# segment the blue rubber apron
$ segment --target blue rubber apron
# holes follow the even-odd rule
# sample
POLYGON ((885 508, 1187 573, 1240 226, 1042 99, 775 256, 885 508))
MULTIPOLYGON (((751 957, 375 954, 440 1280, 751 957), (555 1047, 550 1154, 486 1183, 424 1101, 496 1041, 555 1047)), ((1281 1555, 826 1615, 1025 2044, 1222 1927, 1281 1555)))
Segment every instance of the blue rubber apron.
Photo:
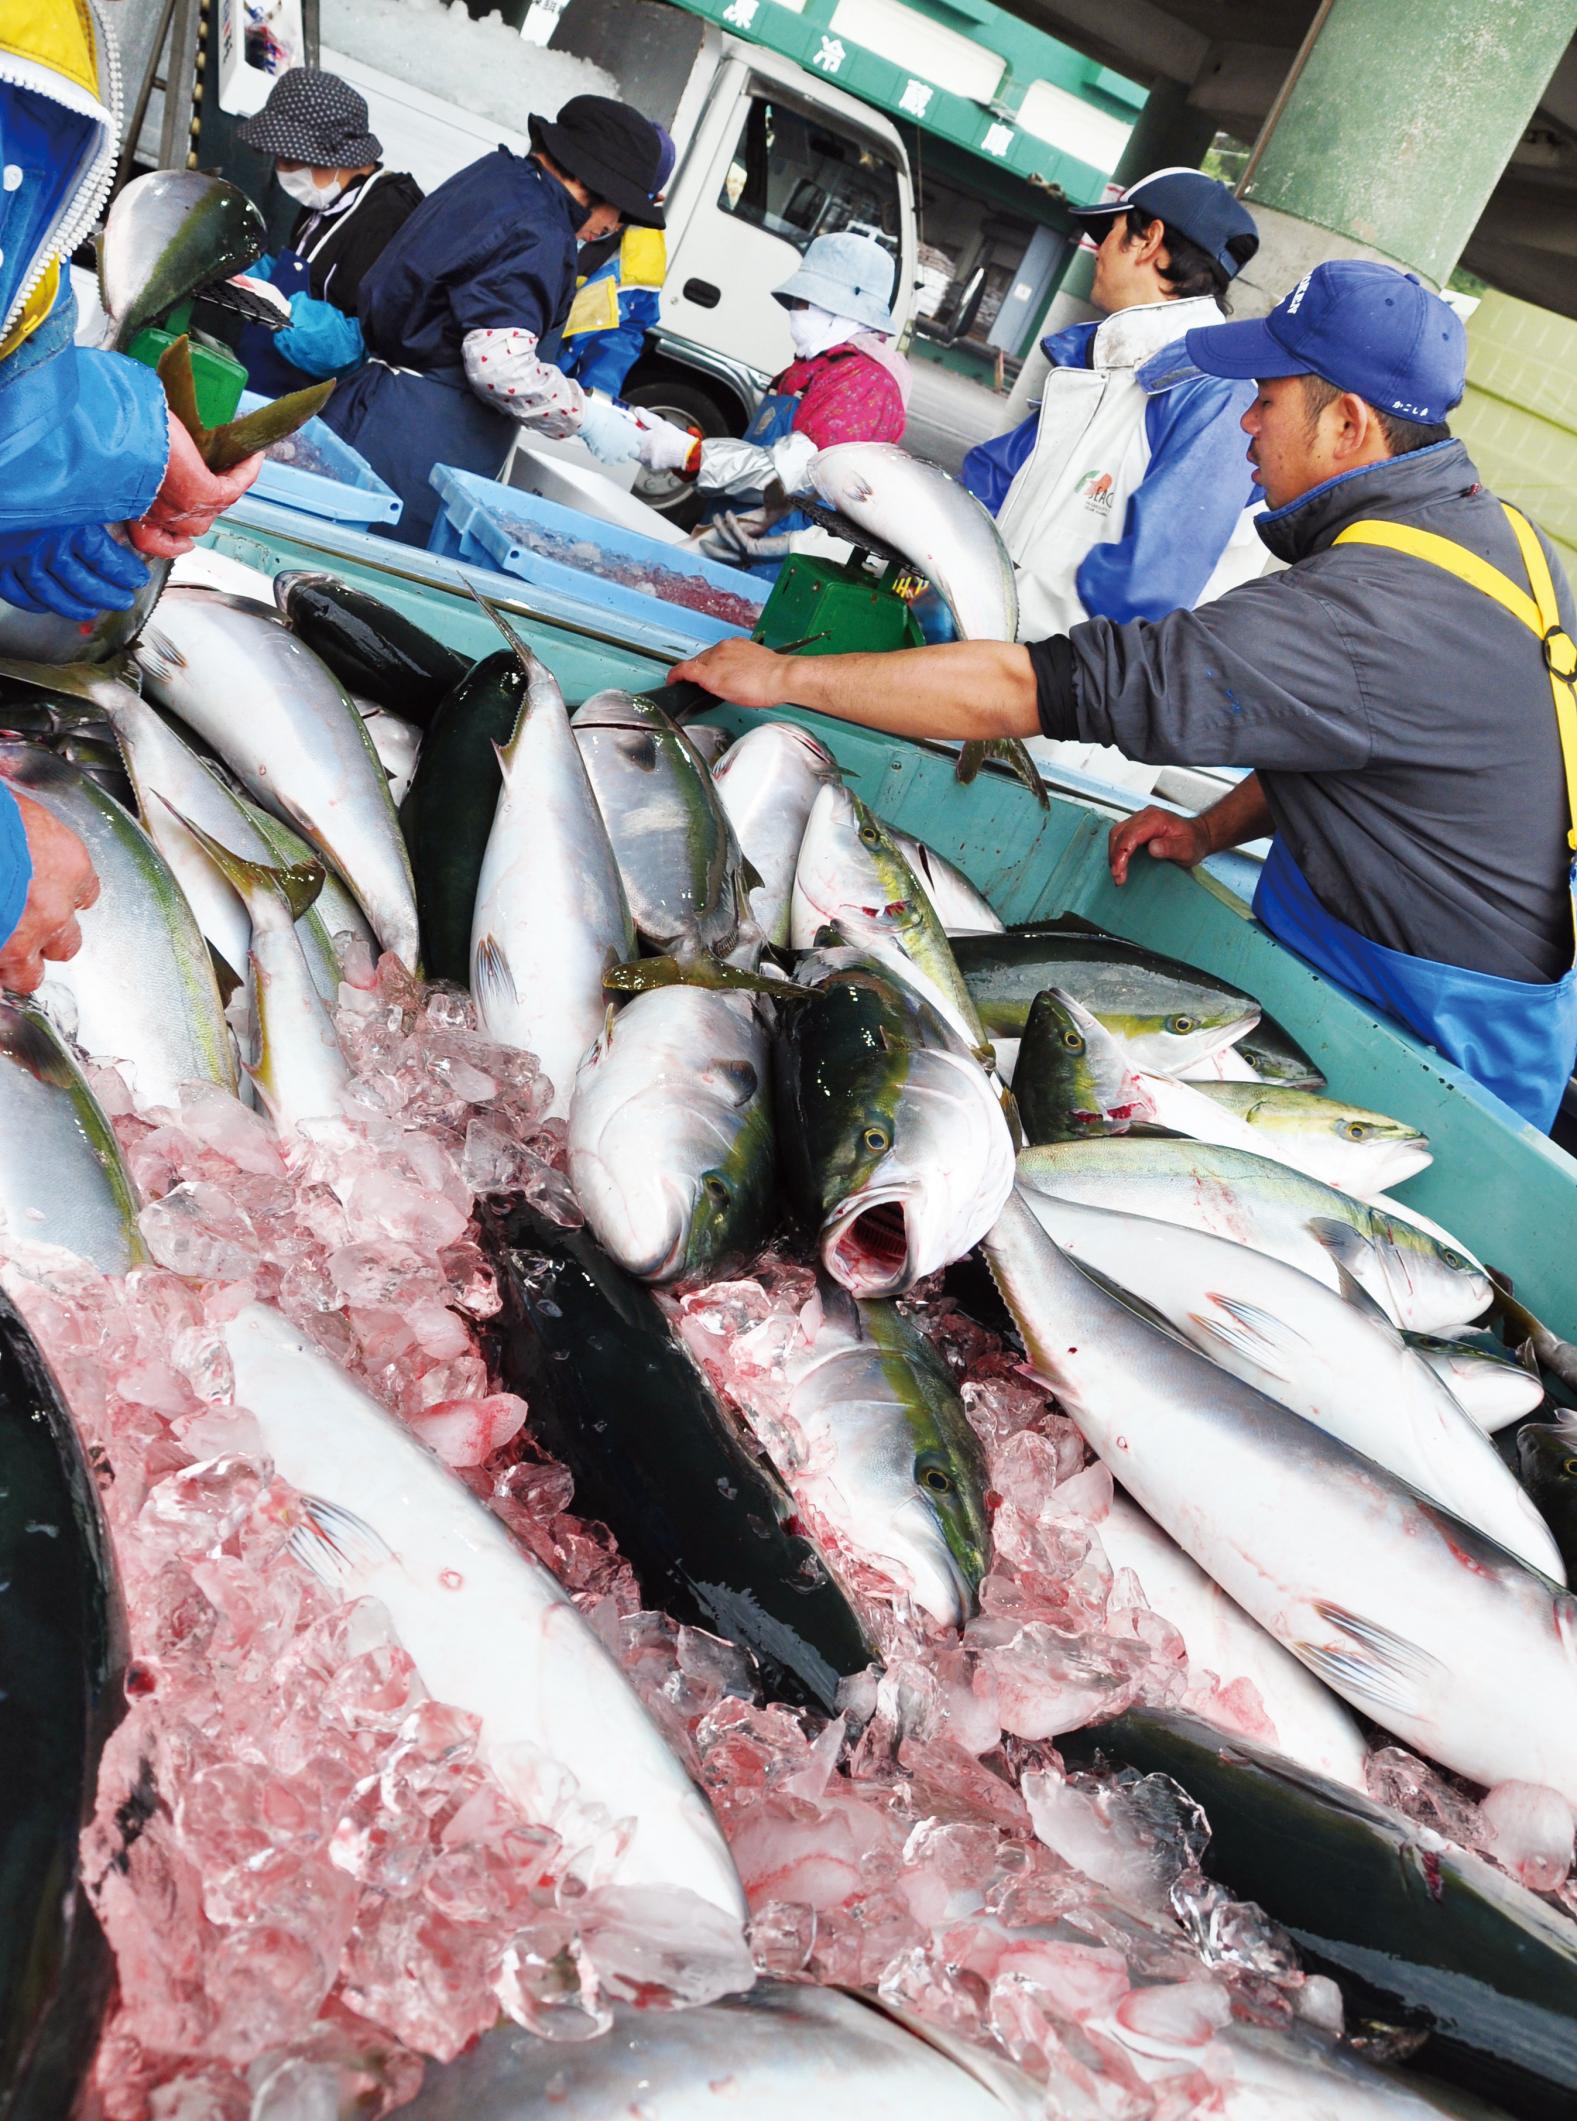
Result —
POLYGON ((429 478, 435 464, 447 464, 496 480, 517 432, 516 423, 488 407, 471 388, 460 365, 421 372, 392 366, 373 357, 337 388, 321 415, 327 424, 366 459, 376 473, 400 496, 404 507, 398 524, 373 527, 394 539, 426 548, 442 504, 429 478))
MULTIPOLYGON (((1399 1019, 1530 1122, 1548 1132, 1577 1058, 1577 962, 1559 981, 1522 982, 1418 957, 1373 942, 1333 916, 1320 901, 1279 837, 1274 841, 1254 898, 1254 912, 1271 932, 1358 997, 1399 1019)), ((1408 526, 1370 518, 1347 527, 1334 542, 1378 544, 1443 568, 1501 603, 1539 639, 1552 690, 1572 820, 1568 849, 1577 854, 1577 647, 1562 626, 1549 565, 1533 529, 1517 511, 1503 503, 1527 568, 1532 596, 1497 569, 1452 540, 1408 526)), ((1577 865, 1571 867, 1574 928, 1577 935, 1577 865)))
MULTIPOLYGON (((312 380, 282 357, 275 345, 276 334, 260 324, 247 323, 235 334, 234 351, 247 370, 249 390, 274 399, 307 386, 312 380)), ((296 292, 310 292, 310 262, 288 247, 277 254, 270 270, 270 285, 288 301, 296 292)))

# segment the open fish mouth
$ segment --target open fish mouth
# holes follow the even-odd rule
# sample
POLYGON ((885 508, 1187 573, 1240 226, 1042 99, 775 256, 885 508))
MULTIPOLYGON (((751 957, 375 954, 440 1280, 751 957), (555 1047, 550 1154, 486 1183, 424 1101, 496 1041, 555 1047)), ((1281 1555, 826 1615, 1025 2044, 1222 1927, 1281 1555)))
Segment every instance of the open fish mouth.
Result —
POLYGON ((827 1271, 856 1297, 869 1298, 899 1293, 912 1281, 911 1262, 914 1235, 910 1225, 910 1204, 906 1193, 860 1194, 839 1205, 823 1229, 820 1254, 827 1271))

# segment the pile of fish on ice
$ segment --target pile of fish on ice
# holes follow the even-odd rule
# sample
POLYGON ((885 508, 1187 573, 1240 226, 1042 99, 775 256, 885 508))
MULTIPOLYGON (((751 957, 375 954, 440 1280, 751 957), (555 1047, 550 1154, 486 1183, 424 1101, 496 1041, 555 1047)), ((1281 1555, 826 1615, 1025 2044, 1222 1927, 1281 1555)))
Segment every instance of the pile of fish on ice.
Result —
MULTIPOLYGON (((1557 1539, 1489 1434, 1536 1409, 1543 1385, 1476 1321, 1491 1286, 1467 1248, 1382 1195, 1429 1160, 1415 1129, 1327 1098, 1308 1058, 1241 993, 1072 921, 1009 932, 961 873, 875 816, 803 727, 767 719, 721 751, 649 699, 602 691, 569 714, 549 670, 513 639, 473 665, 331 576, 224 577, 204 558, 161 597, 134 649, 139 685, 100 669, 6 675, 0 770, 84 835, 104 889, 39 1002, 4 1004, 0 1182, 10 1301, 0 1321, 0 1612, 8 1773, 0 2111, 69 2114, 86 2074, 111 2121, 630 2115, 1289 2117, 1569 2114, 1577 2097, 1577 1639, 1557 1539)), ((1550 1421, 1520 1431, 1527 1477, 1569 1512, 1566 1432, 1550 1421)))

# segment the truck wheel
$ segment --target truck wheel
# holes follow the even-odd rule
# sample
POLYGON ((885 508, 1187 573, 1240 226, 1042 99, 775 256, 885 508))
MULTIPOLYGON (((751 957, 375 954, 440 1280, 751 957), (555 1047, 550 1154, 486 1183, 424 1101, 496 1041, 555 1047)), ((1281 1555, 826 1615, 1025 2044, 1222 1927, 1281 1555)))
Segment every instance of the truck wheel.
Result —
MULTIPOLYGON (((720 402, 702 388, 657 377, 628 391, 626 402, 664 417, 679 426, 698 429, 707 439, 738 432, 737 407, 732 418, 720 402)), ((668 472, 655 472, 642 468, 633 484, 634 495, 688 530, 699 519, 704 506, 691 484, 668 472)))

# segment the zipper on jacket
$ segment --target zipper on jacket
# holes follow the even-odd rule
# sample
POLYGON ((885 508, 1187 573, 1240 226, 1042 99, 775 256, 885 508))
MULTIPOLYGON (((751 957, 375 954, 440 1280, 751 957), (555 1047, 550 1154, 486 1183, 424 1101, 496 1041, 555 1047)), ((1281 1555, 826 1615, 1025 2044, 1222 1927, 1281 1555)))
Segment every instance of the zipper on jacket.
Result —
POLYGON ((68 274, 71 254, 94 225, 113 184, 119 153, 119 136, 123 113, 123 77, 118 48, 99 11, 98 0, 88 0, 101 94, 98 99, 78 98, 71 85, 51 75, 45 80, 18 75, 4 53, 0 53, 0 83, 49 97, 70 113, 99 122, 108 116, 105 144, 65 204, 56 227, 46 235, 8 313, 0 321, 0 338, 9 332, 56 257, 68 274))

